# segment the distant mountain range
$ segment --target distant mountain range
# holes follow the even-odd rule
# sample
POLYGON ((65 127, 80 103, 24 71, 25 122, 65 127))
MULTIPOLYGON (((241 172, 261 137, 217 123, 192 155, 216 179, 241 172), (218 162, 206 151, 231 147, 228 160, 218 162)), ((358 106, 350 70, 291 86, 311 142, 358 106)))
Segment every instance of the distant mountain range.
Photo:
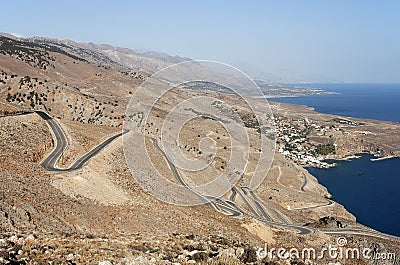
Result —
MULTIPOLYGON (((52 38, 42 37, 34 37, 26 38, 6 33, 0 33, 1 37, 19 42, 22 46, 27 45, 36 45, 42 49, 63 54, 75 59, 82 60, 98 65, 119 71, 135 73, 134 75, 140 75, 147 76, 157 72, 162 69, 173 64, 185 62, 195 62, 190 58, 186 57, 174 56, 164 53, 153 51, 138 50, 113 46, 106 44, 80 43, 70 40, 60 40, 52 38)), ((252 75, 256 78, 256 82, 267 97, 291 96, 295 96, 324 93, 323 91, 301 87, 294 87, 286 85, 287 80, 274 78, 270 80, 266 80, 259 75, 252 75), (272 82, 271 80, 279 80, 281 82, 272 82)), ((194 63, 185 71, 185 75, 196 74, 203 76, 211 76, 214 74, 206 71, 208 70, 194 63)), ((186 81, 187 76, 181 78, 186 81)), ((253 91, 246 91, 251 94, 253 91)))
POLYGON ((193 60, 189 58, 176 56, 171 56, 167 54, 153 51, 142 51, 126 48, 116 47, 106 44, 79 43, 69 40, 60 40, 51 38, 41 37, 22 38, 8 33, 0 33, 0 35, 11 39, 38 44, 50 48, 56 48, 64 51, 72 55, 74 55, 93 63, 102 64, 114 67, 128 68, 135 71, 141 71, 150 74, 162 69, 169 65, 193 60))

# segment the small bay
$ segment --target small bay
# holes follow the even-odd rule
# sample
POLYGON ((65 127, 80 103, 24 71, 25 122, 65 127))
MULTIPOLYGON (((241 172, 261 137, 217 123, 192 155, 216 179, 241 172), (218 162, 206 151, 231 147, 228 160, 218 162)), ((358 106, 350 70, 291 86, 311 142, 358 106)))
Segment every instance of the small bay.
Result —
POLYGON ((383 160, 374 162, 369 160, 374 156, 365 154, 359 159, 355 159, 351 161, 335 161, 338 166, 328 169, 306 168, 312 175, 316 176, 319 182, 326 187, 333 196, 335 201, 345 206, 346 209, 356 216, 358 222, 385 233, 400 236, 400 176, 399 172, 400 166, 400 159, 398 158, 383 160))
MULTIPOLYGON (((310 173, 317 177, 320 183, 325 186, 334 197, 335 201, 345 206, 347 210, 356 216, 358 222, 385 233, 400 236, 400 158, 372 162, 370 160, 373 156, 364 154, 361 158, 350 161, 335 161, 339 166, 329 169, 307 168, 310 173)), ((362 118, 400 122, 400 84, 361 84, 335 83, 333 84, 297 84, 297 86, 304 86, 322 89, 328 91, 334 92, 338 94, 302 96, 298 97, 274 98, 268 100, 279 102, 302 105, 313 107, 318 112, 344 116, 362 118)))

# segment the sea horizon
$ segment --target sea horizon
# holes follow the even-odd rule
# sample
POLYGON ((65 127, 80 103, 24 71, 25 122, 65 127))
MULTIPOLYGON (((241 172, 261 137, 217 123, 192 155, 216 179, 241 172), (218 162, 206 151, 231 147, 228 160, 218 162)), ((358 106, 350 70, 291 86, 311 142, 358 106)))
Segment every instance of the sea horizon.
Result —
POLYGON ((400 103, 400 83, 315 83, 309 84, 291 84, 291 86, 299 86, 317 88, 329 92, 333 92, 336 94, 327 94, 287 97, 271 98, 267 98, 268 101, 272 101, 292 104, 303 105, 313 107, 316 112, 343 116, 348 117, 370 119, 388 121, 400 123, 400 103))
MULTIPOLYGON (((374 162, 370 161, 373 155, 362 154, 361 158, 349 161, 337 160, 337 166, 330 169, 306 168, 323 185, 331 192, 334 200, 341 204, 355 216, 359 222, 379 231, 400 236, 400 228, 394 220, 400 219, 400 211, 393 205, 400 200, 400 194, 390 190, 400 185, 397 173, 400 168, 400 158, 395 158, 374 162)), ((344 116, 348 117, 381 120, 400 122, 400 84, 354 83, 333 83, 317 84, 307 84, 307 87, 320 88, 331 92, 335 92, 339 94, 316 95, 292 97, 273 98, 267 100, 300 105, 306 105, 314 108, 317 112, 344 116)), ((295 86, 300 86, 300 84, 291 84, 295 86)))

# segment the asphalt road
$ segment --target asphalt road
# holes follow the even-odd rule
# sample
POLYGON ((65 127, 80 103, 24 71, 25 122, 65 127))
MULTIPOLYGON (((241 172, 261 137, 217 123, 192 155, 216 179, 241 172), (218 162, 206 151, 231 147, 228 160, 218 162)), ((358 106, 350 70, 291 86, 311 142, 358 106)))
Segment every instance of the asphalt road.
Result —
MULTIPOLYGON (((200 194, 192 189, 185 182, 180 175, 172 160, 169 155, 164 152, 160 147, 156 138, 151 138, 155 147, 161 152, 167 161, 172 172, 177 179, 182 185, 190 190, 200 197, 205 203, 218 211, 222 208, 222 210, 230 216, 236 217, 240 216, 245 215, 252 217, 264 223, 278 227, 292 229, 297 230, 301 234, 309 234, 314 233, 314 230, 310 228, 291 224, 281 223, 275 222, 271 220, 268 214, 264 212, 260 215, 254 208, 246 197, 250 193, 244 194, 241 191, 235 187, 232 188, 233 196, 230 198, 235 199, 237 194, 239 194, 247 205, 251 212, 251 214, 245 210, 241 209, 234 201, 228 200, 224 200, 213 196, 205 195, 200 194)), ((258 206, 259 205, 264 209, 261 204, 257 199, 254 203, 258 206)))
POLYGON ((180 175, 172 160, 167 153, 165 153, 163 149, 161 149, 156 138, 151 138, 152 141, 154 146, 161 152, 167 161, 168 164, 174 176, 181 184, 183 186, 195 194, 207 205, 217 210, 218 210, 215 205, 211 203, 211 202, 207 196, 205 196, 192 189, 183 179, 180 175))
POLYGON ((301 191, 306 192, 305 188, 307 184, 308 181, 305 173, 303 173, 304 181, 303 185, 301 187, 301 191))
POLYGON ((51 153, 41 162, 42 167, 49 171, 68 171, 68 169, 61 169, 56 167, 56 163, 59 159, 67 147, 68 146, 68 142, 65 134, 58 122, 51 117, 47 113, 40 111, 35 112, 45 120, 52 131, 55 142, 55 147, 51 153))
POLYGON ((41 166, 45 168, 46 170, 54 172, 68 172, 76 170, 82 168, 90 159, 96 155, 105 147, 115 139, 119 137, 126 132, 122 132, 109 138, 101 143, 85 154, 73 162, 69 167, 65 168, 60 168, 56 166, 57 162, 66 149, 68 145, 68 141, 66 136, 63 130, 58 121, 54 119, 46 113, 41 111, 36 111, 37 114, 45 120, 53 132, 53 136, 55 141, 55 147, 49 155, 41 162, 41 166))
MULTIPOLYGON (((243 193, 235 187, 232 187, 232 194, 228 200, 200 194, 190 188, 183 180, 169 155, 164 152, 158 145, 157 139, 151 138, 154 144, 162 153, 166 159, 172 172, 179 182, 205 200, 206 203, 218 211, 223 212, 229 216, 238 217, 244 215, 250 216, 259 221, 272 226, 299 231, 297 233, 305 235, 315 233, 316 230, 308 227, 292 224, 289 221, 285 216, 276 209, 271 208, 271 210, 275 212, 283 222, 275 222, 268 214, 263 204, 254 193, 254 191, 246 187, 242 187, 243 193), (250 212, 240 208, 235 201, 238 194, 249 208, 250 212), (251 199, 261 213, 260 215, 250 202, 251 199)), ((371 229, 347 228, 336 229, 321 229, 319 230, 328 235, 338 235, 345 236, 356 235, 377 237, 391 240, 400 241, 399 237, 382 233, 371 229)), ((321 207, 326 207, 334 204, 334 201, 327 199, 328 203, 324 205, 307 207, 304 209, 309 209, 321 207)), ((301 188, 301 190, 305 192, 305 187, 307 184, 307 179, 305 175, 304 176, 305 181, 301 188)))
MULTIPOLYGON (((230 200, 226 200, 212 196, 200 194, 189 186, 186 183, 180 175, 171 158, 159 147, 157 139, 151 138, 155 147, 161 152, 167 161, 170 168, 176 179, 185 187, 196 194, 204 203, 216 210, 227 214, 234 217, 245 215, 252 217, 264 223, 277 227, 296 230, 300 234, 312 234, 316 230, 303 226, 292 224, 276 209, 271 209, 282 219, 283 223, 273 221, 265 209, 263 204, 254 193, 253 191, 245 187, 243 189, 243 193, 235 187, 232 188, 232 193, 230 200), (250 213, 240 208, 235 202, 237 195, 240 195, 252 213, 250 213), (260 215, 248 200, 251 199, 261 213, 260 215)), ((40 163, 48 171, 64 172, 73 171, 82 168, 88 160, 89 160, 115 139, 127 132, 125 131, 120 133, 109 138, 75 161, 67 168, 59 168, 55 165, 67 147, 68 143, 66 136, 59 123, 45 112, 39 111, 35 112, 44 119, 52 130, 56 145, 52 152, 40 163)), ((319 229, 327 235, 356 235, 377 237, 391 240, 400 241, 399 237, 382 233, 371 229, 347 228, 342 228, 338 229, 319 229)), ((329 201, 326 205, 311 207, 306 208, 308 209, 333 205, 334 201, 328 200, 329 201)), ((305 192, 305 187, 307 184, 307 177, 304 175, 305 182, 300 189, 305 192)))

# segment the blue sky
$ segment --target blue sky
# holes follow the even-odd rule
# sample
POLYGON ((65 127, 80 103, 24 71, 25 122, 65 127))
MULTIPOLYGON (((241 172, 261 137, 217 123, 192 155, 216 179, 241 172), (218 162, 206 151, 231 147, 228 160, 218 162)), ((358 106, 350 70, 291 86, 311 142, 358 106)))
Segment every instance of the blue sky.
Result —
POLYGON ((2 13, 0 17, 0 31, 28 36, 44 36, 83 42, 105 43, 123 47, 152 50, 198 59, 216 60, 233 65, 255 76, 273 80, 294 81, 394 82, 400 83, 400 1, 339 0, 327 1, 319 0, 277 1, 211 1, 207 0, 197 1, 103 1, 43 1, 7 1, 2 3, 2 13))

